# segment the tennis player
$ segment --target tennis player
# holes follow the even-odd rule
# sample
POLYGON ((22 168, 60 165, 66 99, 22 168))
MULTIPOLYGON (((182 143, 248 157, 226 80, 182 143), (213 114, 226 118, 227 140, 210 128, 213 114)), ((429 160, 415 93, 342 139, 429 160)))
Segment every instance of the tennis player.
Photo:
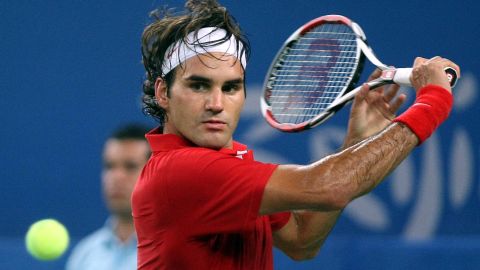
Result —
POLYGON ((233 134, 237 126, 246 95, 245 74, 250 47, 234 18, 214 0, 196 1, 191 0, 186 3, 186 14, 161 14, 144 31, 142 39, 143 62, 146 69, 146 80, 144 84, 144 110, 159 121, 159 127, 146 134, 153 153, 137 183, 132 197, 133 215, 138 238, 138 269, 273 269, 272 248, 273 244, 296 261, 315 257, 343 209, 354 199, 372 190, 418 145, 422 143, 447 117, 452 105, 451 89, 443 70, 447 66, 458 68, 453 62, 440 57, 430 59, 416 58, 411 79, 417 94, 416 102, 398 118, 394 114, 406 98, 397 94, 398 87, 369 92, 365 85, 353 102, 344 149, 309 165, 279 165, 255 161, 252 152, 244 145, 233 140, 233 134))

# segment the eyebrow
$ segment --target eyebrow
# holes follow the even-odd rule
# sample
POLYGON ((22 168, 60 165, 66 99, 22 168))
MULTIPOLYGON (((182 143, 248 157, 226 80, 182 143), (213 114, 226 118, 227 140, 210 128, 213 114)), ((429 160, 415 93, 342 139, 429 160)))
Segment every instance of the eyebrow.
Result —
POLYGON ((203 82, 210 83, 212 80, 208 78, 196 75, 192 75, 184 79, 187 81, 203 82))
MULTIPOLYGON (((208 78, 197 75, 192 75, 184 79, 187 81, 202 82, 207 83, 212 83, 212 80, 208 78)), ((244 81, 243 78, 239 78, 237 79, 229 80, 224 82, 223 84, 243 84, 244 81)))

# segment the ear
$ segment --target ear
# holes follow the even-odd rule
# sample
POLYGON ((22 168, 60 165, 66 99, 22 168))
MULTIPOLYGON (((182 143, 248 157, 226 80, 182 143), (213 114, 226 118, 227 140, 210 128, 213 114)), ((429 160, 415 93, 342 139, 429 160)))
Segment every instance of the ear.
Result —
POLYGON ((166 110, 168 107, 169 103, 169 99, 167 93, 167 89, 166 82, 160 77, 156 79, 155 84, 155 97, 159 106, 166 110))

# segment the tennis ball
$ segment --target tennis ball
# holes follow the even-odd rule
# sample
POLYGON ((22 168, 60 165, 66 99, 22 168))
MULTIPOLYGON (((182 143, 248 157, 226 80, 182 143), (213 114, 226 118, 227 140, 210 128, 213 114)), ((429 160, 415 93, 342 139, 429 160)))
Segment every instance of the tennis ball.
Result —
POLYGON ((26 248, 29 253, 37 259, 47 261, 56 259, 64 253, 68 247, 69 243, 69 234, 65 227, 61 223, 54 219, 44 219, 36 222, 31 225, 25 237, 26 248))

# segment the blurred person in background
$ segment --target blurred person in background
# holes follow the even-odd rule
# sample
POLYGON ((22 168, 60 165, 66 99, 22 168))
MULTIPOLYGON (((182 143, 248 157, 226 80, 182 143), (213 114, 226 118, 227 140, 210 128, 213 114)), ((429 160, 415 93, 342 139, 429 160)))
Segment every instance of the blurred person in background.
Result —
POLYGON ((150 129, 140 124, 130 123, 115 130, 106 141, 103 150, 102 181, 102 190, 106 205, 110 215, 103 227, 97 230, 80 241, 73 250, 66 264, 66 270, 109 270, 136 269, 137 259, 137 239, 132 218, 130 199, 134 186, 144 166, 150 155, 150 150, 144 134, 150 129))

